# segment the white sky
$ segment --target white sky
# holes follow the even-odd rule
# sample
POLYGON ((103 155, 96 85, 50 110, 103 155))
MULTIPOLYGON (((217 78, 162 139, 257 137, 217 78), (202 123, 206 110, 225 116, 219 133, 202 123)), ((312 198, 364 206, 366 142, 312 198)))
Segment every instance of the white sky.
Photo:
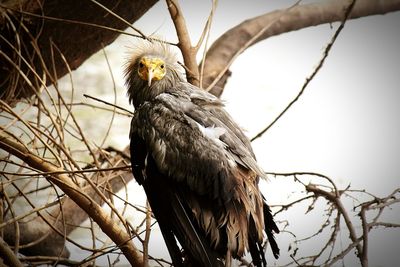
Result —
MULTIPOLYGON (((383 16, 373 16, 348 22, 340 35, 322 69, 311 83, 301 98, 278 123, 253 144, 260 165, 268 172, 288 172, 303 171, 318 172, 329 176, 343 189, 350 183, 354 189, 363 189, 383 197, 400 185, 400 119, 400 87, 400 12, 383 16)), ((231 68, 232 74, 222 97, 227 103, 227 109, 251 137, 270 123, 296 94, 319 61, 326 45, 337 28, 335 24, 309 28, 271 38, 252 47, 239 57, 231 68)), ((230 28, 246 19, 280 8, 289 6, 294 1, 242 1, 235 4, 231 1, 219 1, 212 30, 211 41, 230 28)), ((400 261, 398 250, 400 246, 400 231, 386 230, 372 235, 370 251, 370 266, 393 266, 400 261)), ((155 33, 170 41, 176 38, 165 3, 161 1, 134 25, 146 34, 155 33)), ((210 1, 192 1, 182 1, 192 39, 195 43, 208 16, 210 1)), ((271 177, 271 181, 261 186, 271 204, 284 203, 289 193, 300 189, 291 181, 271 177)), ((130 43, 134 42, 131 37, 123 37, 108 49, 115 52, 119 57, 115 73, 118 87, 123 88, 121 61, 130 43)), ((294 228, 306 231, 314 217, 307 217, 301 209, 293 218, 294 228)), ((282 264, 288 260, 286 238, 277 236, 283 251, 282 259, 274 264, 282 264)), ((390 218, 400 223, 398 204, 390 218)), ((272 256, 267 253, 268 261, 273 264, 272 256)), ((349 258, 350 264, 355 263, 349 258)), ((125 137, 127 141, 127 127, 125 137)))

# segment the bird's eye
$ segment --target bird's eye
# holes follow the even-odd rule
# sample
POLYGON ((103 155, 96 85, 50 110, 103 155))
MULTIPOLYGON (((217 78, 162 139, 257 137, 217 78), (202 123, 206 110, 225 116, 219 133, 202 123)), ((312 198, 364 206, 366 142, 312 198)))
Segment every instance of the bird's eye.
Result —
POLYGON ((161 69, 164 69, 165 67, 164 63, 163 65, 162 63, 160 66, 161 69))
POLYGON ((143 68, 144 66, 143 62, 140 62, 139 64, 139 68, 143 68))

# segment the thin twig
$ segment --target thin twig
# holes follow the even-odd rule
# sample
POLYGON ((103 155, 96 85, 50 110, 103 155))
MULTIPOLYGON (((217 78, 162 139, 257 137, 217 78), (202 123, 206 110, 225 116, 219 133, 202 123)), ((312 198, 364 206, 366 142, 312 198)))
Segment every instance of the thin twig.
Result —
POLYGON ((85 94, 83 94, 84 97, 89 98, 102 103, 119 109, 124 111, 132 115, 135 113, 131 111, 122 107, 118 106, 108 102, 92 96, 85 94))
POLYGON ((145 219, 146 223, 145 236, 143 244, 143 262, 144 266, 148 266, 148 264, 149 256, 148 258, 149 252, 149 243, 151 231, 151 221, 152 215, 151 217, 152 212, 148 200, 146 203, 146 217, 145 219))
POLYGON ((99 147, 103 147, 109 135, 115 116, 117 97, 116 86, 114 77, 111 66, 106 53, 103 46, 103 48, 102 50, 107 64, 108 70, 110 74, 112 82, 112 88, 114 96, 114 100, 112 116, 106 132, 105 131, 104 137, 102 141, 99 146, 99 147))
POLYGON ((212 22, 217 5, 218 1, 219 0, 212 0, 212 5, 210 13, 205 26, 203 30, 202 34, 195 48, 197 52, 203 42, 204 38, 206 38, 203 53, 202 59, 202 63, 200 67, 199 82, 199 87, 202 88, 203 81, 204 69, 206 62, 206 57, 208 46, 209 39, 211 30, 212 22))
POLYGON ((66 23, 82 25, 88 26, 96 28, 110 31, 125 35, 131 36, 132 37, 143 38, 143 36, 141 35, 133 34, 125 31, 102 25, 93 23, 86 22, 67 19, 48 16, 41 14, 37 14, 21 10, 8 7, 1 4, 0 3, 0 7, 11 11, 25 15, 31 16, 32 17, 39 18, 47 20, 56 21, 66 23))
POLYGON ((142 38, 146 39, 146 35, 145 35, 138 29, 132 26, 132 24, 114 12, 108 8, 106 6, 95 0, 88 0, 97 5, 106 11, 107 11, 107 13, 112 15, 113 16, 126 24, 126 26, 132 29, 138 33, 142 38))
POLYGON ((325 49, 322 58, 319 62, 317 66, 313 71, 311 75, 306 79, 301 89, 294 99, 288 104, 285 108, 271 123, 252 138, 251 137, 251 142, 259 138, 275 124, 298 100, 302 95, 309 84, 313 79, 322 67, 325 61, 328 56, 331 49, 337 38, 341 32, 344 27, 348 17, 352 10, 357 0, 353 0, 346 9, 344 18, 325 49))

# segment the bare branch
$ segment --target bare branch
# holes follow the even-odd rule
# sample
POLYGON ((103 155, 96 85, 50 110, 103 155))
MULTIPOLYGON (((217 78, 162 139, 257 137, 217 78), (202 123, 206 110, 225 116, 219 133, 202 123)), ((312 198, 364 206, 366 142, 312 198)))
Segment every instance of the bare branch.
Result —
POLYGON ((186 71, 187 76, 187 80, 191 83, 195 85, 199 85, 199 71, 197 66, 196 55, 197 51, 195 47, 192 46, 189 33, 186 24, 182 11, 177 0, 166 0, 169 11, 172 19, 175 26, 179 42, 178 46, 181 50, 184 61, 185 66, 190 71, 186 71))
POLYGON ((278 121, 290 108, 294 103, 298 101, 298 100, 304 92, 308 85, 313 79, 322 67, 326 59, 327 58, 332 47, 344 26, 346 21, 352 10, 356 2, 357 1, 353 0, 347 8, 346 7, 344 18, 343 20, 325 49, 322 58, 319 62, 317 66, 308 78, 307 78, 298 94, 297 95, 286 107, 268 126, 262 130, 252 138, 251 137, 251 141, 253 141, 260 137, 278 121))
POLYGON ((372 228, 373 227, 379 227, 379 226, 387 228, 399 228, 400 226, 400 224, 398 223, 381 222, 377 222, 373 223, 370 223, 369 222, 368 227, 372 228))
POLYGON ((147 37, 138 29, 132 26, 130 22, 126 20, 122 17, 117 14, 110 9, 106 7, 106 6, 102 4, 98 1, 94 0, 89 0, 93 3, 97 5, 106 11, 107 11, 107 14, 111 14, 111 15, 125 23, 126 27, 128 27, 132 29, 138 33, 143 38, 147 37))
POLYGON ((146 203, 146 210, 145 227, 146 225, 145 233, 145 237, 143 241, 143 260, 144 266, 147 266, 148 264, 149 252, 149 244, 151 229, 151 224, 152 212, 148 200, 146 203))
MULTIPOLYGON (((274 11, 245 21, 229 30, 216 40, 207 53, 204 75, 204 86, 215 84, 214 88, 210 88, 210 92, 217 96, 221 95, 226 81, 229 76, 229 71, 224 71, 227 65, 231 64, 231 60, 237 56, 245 45, 250 40, 257 34, 267 25, 271 25, 260 37, 253 41, 250 46, 264 39, 284 33, 322 24, 342 21, 345 16, 343 10, 349 4, 349 0, 339 0, 335 1, 321 1, 314 3, 301 5, 288 9, 274 11), (218 81, 214 81, 217 77, 221 77, 218 81)), ((400 0, 386 0, 380 1, 358 0, 349 16, 349 20, 370 15, 384 14, 391 12, 400 10, 400 0)))
MULTIPOLYGON (((10 266, 20 267, 24 266, 22 264, 14 253, 10 248, 6 242, 0 237, 0 255, 2 260, 3 258, 4 263, 10 266)), ((1 265, 1 261, 0 263, 1 265)))
POLYGON ((116 108, 117 108, 126 112, 129 114, 133 115, 133 112, 131 111, 111 103, 105 101, 95 97, 85 94, 82 94, 87 98, 89 98, 102 103, 113 107, 116 108))
MULTIPOLYGON (((47 176, 46 178, 55 184, 61 189, 83 209, 89 214, 89 215, 100 227, 121 249, 130 263, 134 266, 142 266, 142 262, 140 254, 134 246, 129 235, 120 228, 102 209, 95 201, 88 196, 84 195, 81 191, 69 178, 69 177, 63 174, 60 174, 52 176, 47 176)), ((0 148, 1 148, 21 159, 29 165, 41 171, 48 172, 60 171, 58 168, 34 154, 21 145, 10 139, 11 138, 3 133, 0 133, 0 148)))
MULTIPOLYGON (((325 198, 330 202, 334 203, 337 209, 342 215, 345 221, 347 227, 349 231, 351 240, 355 243, 355 241, 356 243, 358 238, 356 233, 355 228, 351 220, 349 215, 342 202, 337 196, 334 192, 330 192, 323 190, 312 184, 310 184, 306 186, 307 191, 313 193, 317 196, 321 196, 325 198)), ((357 244, 356 248, 359 256, 363 254, 363 249, 361 245, 357 244)))
POLYGON ((369 230, 368 223, 366 217, 366 209, 367 208, 363 207, 360 212, 360 217, 362 224, 362 242, 363 240, 362 252, 359 256, 361 263, 362 266, 368 266, 368 257, 369 237, 369 230))

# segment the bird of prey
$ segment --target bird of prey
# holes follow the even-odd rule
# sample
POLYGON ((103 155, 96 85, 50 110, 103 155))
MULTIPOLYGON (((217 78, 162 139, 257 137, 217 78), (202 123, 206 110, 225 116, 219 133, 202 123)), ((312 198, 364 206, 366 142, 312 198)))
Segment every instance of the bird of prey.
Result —
POLYGON ((125 74, 129 100, 134 106, 135 110, 130 129, 130 147, 132 171, 137 182, 143 186, 153 213, 157 220, 174 266, 230 266, 233 258, 240 259, 249 251, 253 265, 259 267, 266 266, 264 248, 267 238, 274 256, 278 259, 279 249, 272 233, 279 232, 268 206, 258 187, 259 178, 266 176, 257 163, 249 141, 240 128, 224 109, 224 105, 218 98, 187 82, 175 55, 168 45, 153 41, 141 41, 135 48, 127 63, 125 74))

